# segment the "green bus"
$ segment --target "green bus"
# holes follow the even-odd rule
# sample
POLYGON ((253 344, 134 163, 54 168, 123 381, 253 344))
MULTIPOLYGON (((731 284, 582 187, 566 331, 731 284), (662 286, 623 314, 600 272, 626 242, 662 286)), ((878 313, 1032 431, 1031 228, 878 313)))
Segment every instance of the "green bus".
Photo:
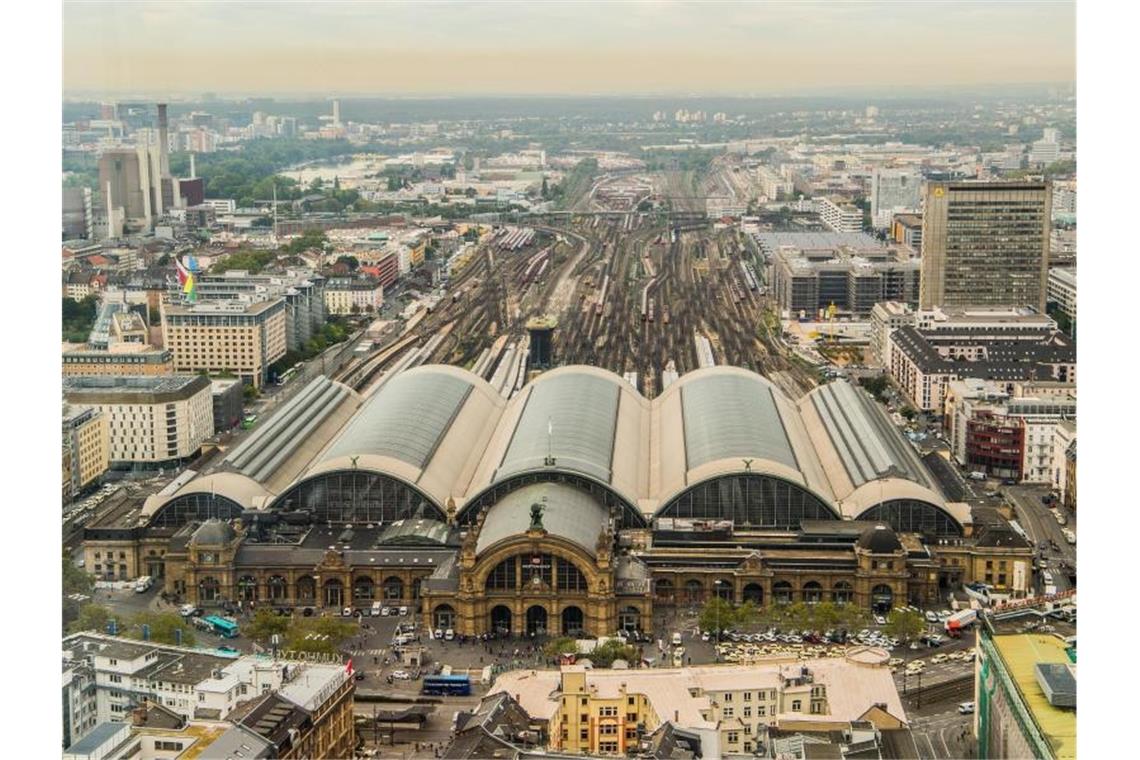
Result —
POLYGON ((230 639, 235 638, 239 635, 239 627, 236 622, 217 616, 208 616, 203 619, 211 628, 213 632, 224 638, 230 639))

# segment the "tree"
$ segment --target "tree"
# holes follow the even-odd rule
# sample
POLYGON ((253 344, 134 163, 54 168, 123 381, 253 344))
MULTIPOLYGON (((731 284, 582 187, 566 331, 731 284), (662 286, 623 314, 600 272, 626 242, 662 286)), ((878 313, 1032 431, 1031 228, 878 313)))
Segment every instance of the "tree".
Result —
POLYGON ((909 406, 904 406, 899 412, 903 417, 909 421, 914 419, 917 415, 917 411, 913 407, 909 406))
POLYGON ((268 642, 274 634, 285 636, 289 628, 290 621, 288 617, 276 614, 273 610, 265 607, 257 609, 251 621, 245 627, 246 634, 252 639, 257 641, 268 642))
POLYGON ((344 264, 351 271, 356 271, 359 267, 360 263, 356 257, 349 255, 342 255, 336 259, 335 264, 344 264))
POLYGON ((622 643, 616 639, 610 639, 599 645, 591 652, 586 655, 595 666, 601 668, 609 668, 615 660, 620 659, 635 663, 637 656, 637 650, 634 646, 622 643))
POLYGON ((335 654, 342 643, 357 632, 359 624, 330 617, 300 618, 291 622, 286 635, 286 649, 301 652, 335 654))
POLYGON ((549 191, 548 182, 546 176, 544 175, 542 182, 540 194, 541 198, 545 200, 549 198, 549 191))
POLYGON ((731 603, 719 597, 714 596, 707 601, 702 609, 699 617, 698 624, 701 630, 716 633, 735 627, 736 623, 736 613, 731 603))
POLYGON ((157 259, 156 264, 162 267, 168 266, 171 262, 171 258, 168 253, 164 253, 157 259))
POLYGON ((89 594, 93 587, 93 580, 89 575, 77 567, 66 550, 62 556, 63 566, 62 575, 63 581, 62 585, 64 595, 79 593, 89 594))
POLYGON ((925 629, 925 620, 922 614, 916 611, 895 609, 889 615, 884 630, 888 636, 907 642, 918 637, 925 629))
POLYGON ((877 399, 882 400, 890 382, 885 374, 872 377, 863 377, 859 379, 859 383, 877 399))
POLYGON ((184 618, 174 612, 155 612, 147 610, 136 614, 129 627, 124 627, 123 634, 130 638, 143 639, 143 625, 148 626, 149 641, 172 645, 180 644, 176 631, 181 631, 181 646, 194 646, 195 638, 193 629, 184 618))
POLYGON ((543 648, 544 655, 549 658, 554 658, 564 654, 575 654, 578 650, 577 642, 573 638, 567 637, 561 637, 552 640, 546 643, 543 648))
POLYGON ((69 632, 74 633, 88 631, 105 632, 108 623, 112 618, 110 611, 104 606, 93 603, 88 603, 79 610, 78 618, 69 626, 69 632))

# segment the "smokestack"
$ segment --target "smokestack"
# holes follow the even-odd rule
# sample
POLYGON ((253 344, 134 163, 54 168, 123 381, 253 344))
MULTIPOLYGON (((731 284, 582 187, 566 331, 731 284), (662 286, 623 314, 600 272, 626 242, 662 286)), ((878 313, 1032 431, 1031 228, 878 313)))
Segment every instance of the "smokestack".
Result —
POLYGON ((107 180, 106 187, 105 199, 107 215, 107 234, 105 239, 111 239, 114 235, 114 226, 113 209, 111 193, 111 181, 107 180))
POLYGON ((161 178, 170 178, 168 154, 168 129, 167 104, 161 103, 157 105, 158 117, 158 125, 160 146, 160 165, 159 169, 161 178))
POLYGON ((190 179, 196 179, 195 164, 195 153, 191 151, 190 156, 190 179))

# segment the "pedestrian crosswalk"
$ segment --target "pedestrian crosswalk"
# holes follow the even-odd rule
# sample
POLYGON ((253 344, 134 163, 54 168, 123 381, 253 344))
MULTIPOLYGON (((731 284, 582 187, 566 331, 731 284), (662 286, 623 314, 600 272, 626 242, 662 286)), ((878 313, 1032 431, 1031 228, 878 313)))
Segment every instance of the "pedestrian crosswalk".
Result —
POLYGON ((375 648, 377 649, 359 650, 351 650, 350 655, 357 657, 369 657, 382 656, 385 654, 386 650, 382 648, 375 648))

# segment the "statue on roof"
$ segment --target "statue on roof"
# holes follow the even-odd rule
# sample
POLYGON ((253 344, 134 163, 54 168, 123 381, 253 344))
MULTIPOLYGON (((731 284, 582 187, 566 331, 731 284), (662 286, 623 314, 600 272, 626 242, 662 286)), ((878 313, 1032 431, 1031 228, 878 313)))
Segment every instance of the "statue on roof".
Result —
POLYGON ((545 530, 542 521, 542 515, 544 511, 544 506, 540 503, 535 502, 531 506, 530 512, 531 514, 531 524, 529 530, 545 530))

